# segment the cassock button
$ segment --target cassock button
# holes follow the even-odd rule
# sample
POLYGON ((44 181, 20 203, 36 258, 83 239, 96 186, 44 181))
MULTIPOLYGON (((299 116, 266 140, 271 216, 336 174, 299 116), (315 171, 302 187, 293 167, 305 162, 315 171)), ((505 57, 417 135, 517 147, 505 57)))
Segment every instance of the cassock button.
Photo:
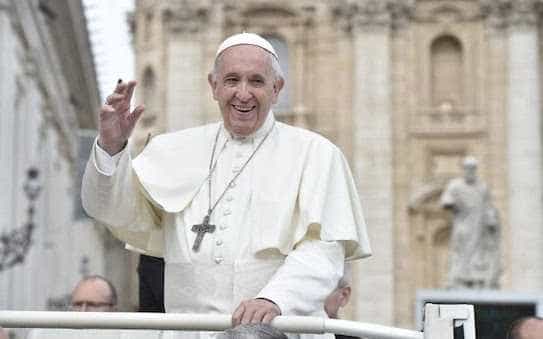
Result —
POLYGON ((228 209, 224 211, 223 214, 225 216, 227 216, 231 214, 231 210, 229 209, 228 209))
POLYGON ((221 246, 223 243, 223 241, 219 239, 219 240, 216 241, 216 245, 219 246, 221 246))
POLYGON ((216 264, 221 264, 224 260, 224 258, 222 257, 215 257, 214 261, 215 261, 216 264))
POLYGON ((228 228, 229 227, 225 225, 221 225, 219 226, 220 230, 224 230, 228 228))
POLYGON ((233 196, 229 195, 226 197, 226 201, 230 202, 231 201, 234 199, 233 196))

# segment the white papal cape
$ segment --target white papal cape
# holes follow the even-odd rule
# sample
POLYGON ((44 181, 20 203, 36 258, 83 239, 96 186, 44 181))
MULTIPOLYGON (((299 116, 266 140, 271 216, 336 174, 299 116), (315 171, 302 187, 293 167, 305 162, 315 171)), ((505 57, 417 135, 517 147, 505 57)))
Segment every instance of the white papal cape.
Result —
MULTIPOLYGON (((231 314, 241 300, 257 297, 265 297, 277 303, 284 315, 323 315, 323 299, 335 286, 343 271, 343 259, 352 260, 369 256, 370 249, 360 201, 347 163, 340 149, 318 134, 276 122, 271 111, 264 124, 254 135, 241 140, 233 139, 220 122, 155 137, 133 162, 128 151, 122 153, 113 173, 106 173, 99 168, 96 146, 93 151, 84 176, 82 192, 83 204, 89 215, 104 223, 121 240, 152 255, 164 257, 166 262, 165 285, 165 302, 167 312, 231 314), (216 225, 216 232, 205 235, 200 252, 194 253, 191 248, 196 235, 191 230, 192 225, 201 223, 208 206, 208 175, 211 154, 217 133, 219 134, 216 150, 217 167, 212 179, 212 205, 221 194, 233 176, 241 170, 241 174, 231 185, 213 212, 211 223, 216 225), (244 170, 240 168, 270 129, 270 134, 244 170)), ((207 334, 193 333, 190 337, 205 338, 207 334)))

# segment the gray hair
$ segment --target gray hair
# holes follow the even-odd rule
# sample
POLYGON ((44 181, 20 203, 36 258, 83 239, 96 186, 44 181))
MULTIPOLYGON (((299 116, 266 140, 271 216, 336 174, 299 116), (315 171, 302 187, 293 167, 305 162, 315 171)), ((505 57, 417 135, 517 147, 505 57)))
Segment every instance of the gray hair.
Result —
POLYGON ((239 325, 234 328, 225 331, 219 334, 216 338, 219 339, 289 339, 285 334, 268 324, 259 323, 257 324, 251 324, 239 325))
MULTIPOLYGON (((261 49, 265 51, 271 65, 272 69, 273 75, 276 81, 279 79, 284 79, 283 71, 282 70, 278 60, 274 55, 264 49, 261 49)), ((213 69, 211 73, 213 80, 215 80, 224 52, 221 52, 216 58, 214 62, 213 69)))

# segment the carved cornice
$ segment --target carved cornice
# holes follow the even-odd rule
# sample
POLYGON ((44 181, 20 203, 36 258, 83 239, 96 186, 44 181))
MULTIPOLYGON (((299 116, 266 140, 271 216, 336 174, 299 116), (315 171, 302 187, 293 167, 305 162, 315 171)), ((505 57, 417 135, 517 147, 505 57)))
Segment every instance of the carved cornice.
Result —
POLYGON ((512 28, 533 27, 537 24, 539 15, 541 14, 543 7, 543 0, 480 0, 481 15, 486 18, 488 26, 493 29, 504 29, 508 27, 512 28))
POLYGON ((387 28, 391 27, 392 21, 392 13, 390 10, 390 1, 384 0, 364 0, 351 4, 351 11, 353 14, 352 20, 353 28, 356 30, 372 30, 378 28, 387 28))
POLYGON ((539 15, 541 11, 541 0, 512 0, 511 3, 511 11, 510 16, 509 25, 513 27, 528 27, 535 26, 537 23, 539 15))
POLYGON ((486 19, 486 23, 489 28, 496 30, 501 30, 507 27, 508 21, 508 16, 510 12, 510 0, 480 0, 481 15, 486 19))
POLYGON ((387 28, 399 29, 405 27, 410 21, 413 15, 415 7, 415 0, 361 0, 357 1, 351 1, 335 6, 333 9, 334 16, 342 29, 371 30, 382 28, 389 29, 387 28))
POLYGON ((166 4, 169 4, 162 9, 162 18, 164 23, 170 32, 179 33, 196 33, 205 29, 205 25, 208 21, 210 12, 209 6, 204 3, 206 2, 198 2, 184 0, 180 1, 171 1, 166 4))
POLYGON ((413 17, 415 12, 416 0, 395 0, 390 2, 389 7, 390 12, 391 10, 392 16, 392 24, 394 29, 401 29, 407 27, 413 17))

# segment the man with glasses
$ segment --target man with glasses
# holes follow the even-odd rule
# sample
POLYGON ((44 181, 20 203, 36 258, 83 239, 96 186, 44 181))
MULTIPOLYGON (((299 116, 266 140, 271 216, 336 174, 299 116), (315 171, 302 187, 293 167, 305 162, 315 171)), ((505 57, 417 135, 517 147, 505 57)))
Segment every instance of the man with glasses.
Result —
POLYGON ((86 312, 110 312, 116 310, 117 300, 117 294, 115 288, 110 281, 103 277, 96 275, 92 275, 84 278, 77 284, 72 293, 71 297, 70 310, 86 312))
MULTIPOLYGON (((116 289, 110 281, 103 277, 98 275, 87 276, 80 280, 72 291, 69 309, 70 311, 85 312, 109 312, 116 311, 117 299, 116 289)), ((80 339, 101 337, 99 338, 120 338, 122 333, 117 330, 94 330, 92 329, 82 330, 60 329, 54 328, 37 328, 29 331, 25 339, 65 339, 77 337, 80 339)), ((3 338, 0 332, 0 339, 4 339, 3 338)), ((148 338, 155 338, 149 335, 148 338)))

